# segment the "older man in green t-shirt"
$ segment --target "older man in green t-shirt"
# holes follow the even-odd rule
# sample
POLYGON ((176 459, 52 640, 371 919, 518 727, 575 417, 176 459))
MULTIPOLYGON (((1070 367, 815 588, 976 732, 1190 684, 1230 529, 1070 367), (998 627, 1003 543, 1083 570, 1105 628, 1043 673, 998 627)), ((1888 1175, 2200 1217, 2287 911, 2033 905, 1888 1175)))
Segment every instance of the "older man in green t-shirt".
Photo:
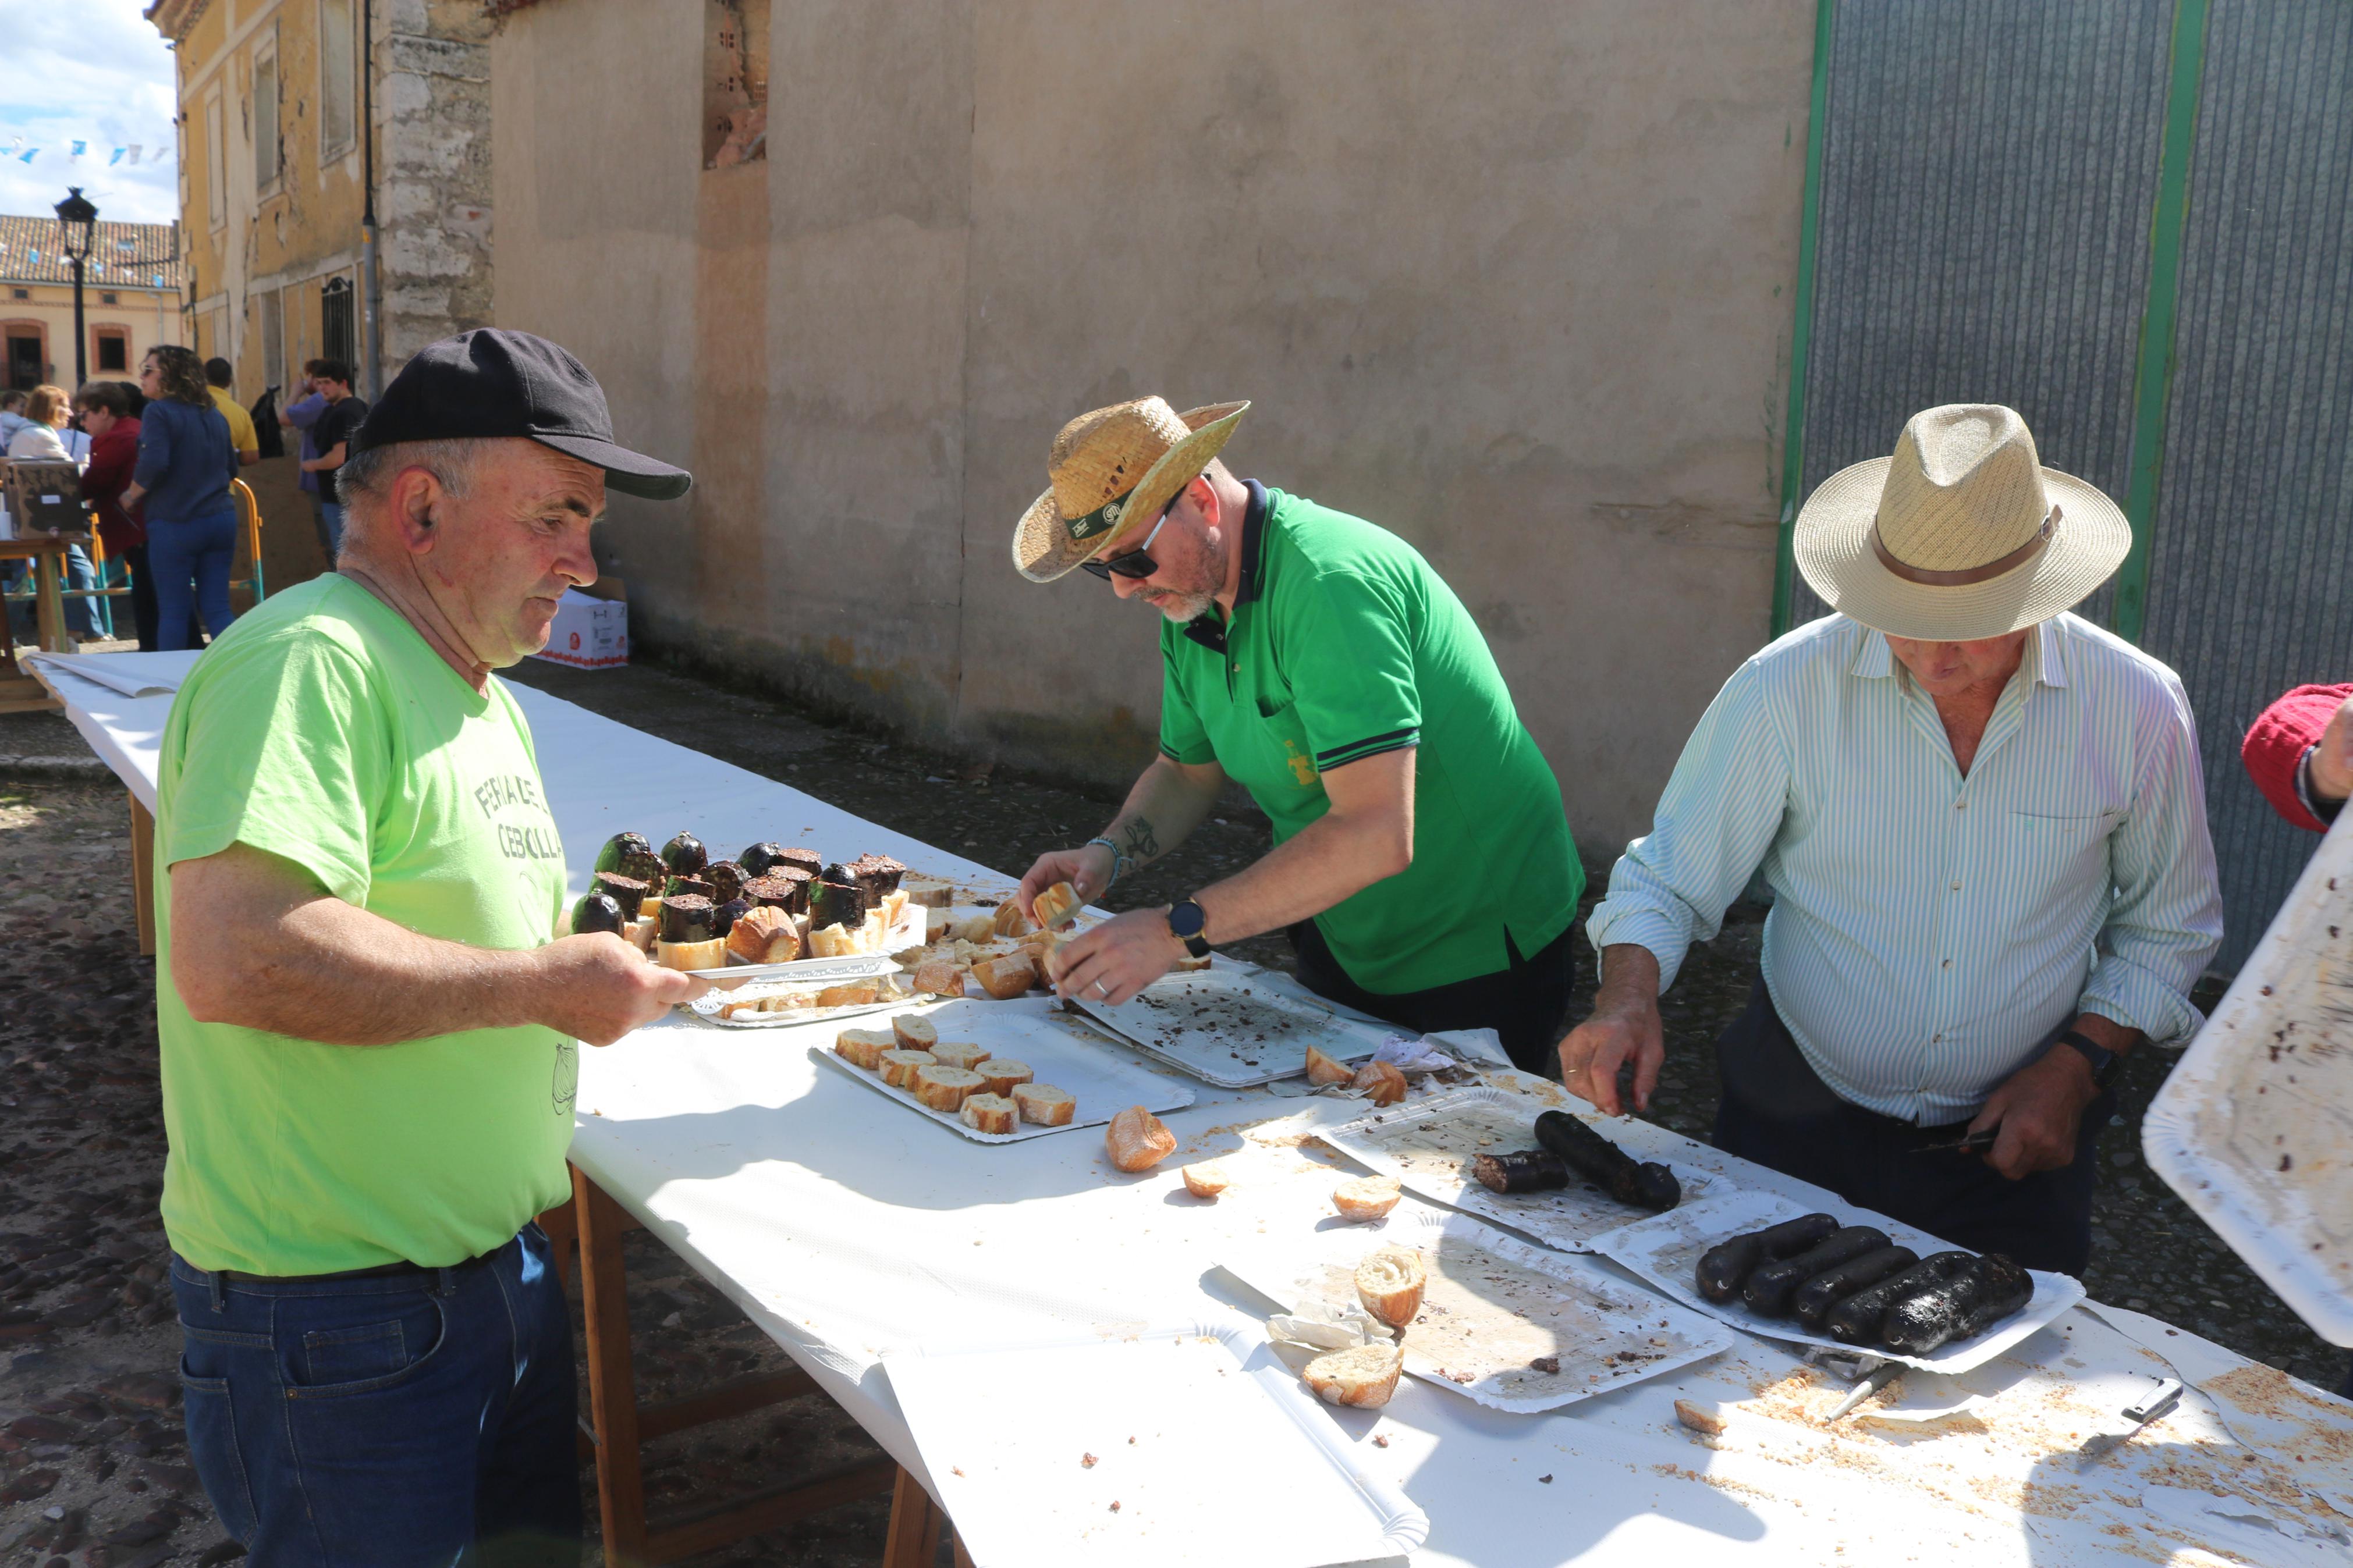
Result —
POLYGON ((1021 904, 1060 879, 1092 900, 1128 871, 1172 851, 1208 814, 1229 779, 1241 783, 1273 823, 1274 849, 1261 860, 1168 908, 1131 911, 1076 937, 1057 957, 1060 992, 1122 1003, 1187 957, 1277 927, 1289 927, 1300 980, 1320 994, 1419 1031, 1492 1026, 1521 1066, 1541 1068, 1557 1037, 1570 993, 1569 929, 1583 883, 1553 773, 1523 725, 1481 633, 1460 600, 1412 547, 1373 524, 1233 475, 1218 457, 1248 405, 1218 405, 1180 414, 1155 396, 1093 411, 1062 428, 1049 457, 1050 487, 1017 524, 1013 559, 1027 577, 1046 583, 1079 567, 1160 611, 1164 687, 1159 752, 1105 832, 1084 847, 1044 855, 1024 878, 1021 904))
POLYGON ((588 537, 609 488, 659 499, 684 493, 688 475, 614 444, 601 388, 571 354, 529 334, 484 330, 433 343, 409 362, 354 438, 341 479, 350 510, 340 570, 269 599, 216 641, 177 694, 161 747, 155 842, 167 895, 159 901, 158 1013, 168 1154, 163 1204, 182 1329, 187 1432, 197 1471, 224 1523, 259 1563, 423 1563, 496 1552, 575 1559, 580 1530, 570 1317, 533 1215, 565 1198, 577 1040, 605 1045, 705 989, 607 933, 559 937, 565 868, 522 715, 492 672, 543 647, 561 594, 596 576, 588 537))

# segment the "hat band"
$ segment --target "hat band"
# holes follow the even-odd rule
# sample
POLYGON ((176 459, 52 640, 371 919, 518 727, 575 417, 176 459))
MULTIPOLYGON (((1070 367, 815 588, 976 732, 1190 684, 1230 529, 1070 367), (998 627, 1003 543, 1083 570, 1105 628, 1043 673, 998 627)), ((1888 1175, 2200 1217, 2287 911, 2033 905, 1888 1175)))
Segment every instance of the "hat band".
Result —
POLYGON ((1115 530, 1125 516, 1128 503, 1134 493, 1134 486, 1129 490, 1105 503, 1095 510, 1076 519, 1061 519, 1061 524, 1074 542, 1081 542, 1115 530))
POLYGON ((2062 516, 2062 509, 2054 503, 2035 535, 2021 547, 1992 561, 1968 568, 1940 572, 1912 565, 1894 557, 1883 542, 1875 518, 1870 535, 1873 549, 1881 564, 1898 578, 1924 586, 1954 587, 1972 585, 1996 578, 2031 560, 2047 546, 2062 516))

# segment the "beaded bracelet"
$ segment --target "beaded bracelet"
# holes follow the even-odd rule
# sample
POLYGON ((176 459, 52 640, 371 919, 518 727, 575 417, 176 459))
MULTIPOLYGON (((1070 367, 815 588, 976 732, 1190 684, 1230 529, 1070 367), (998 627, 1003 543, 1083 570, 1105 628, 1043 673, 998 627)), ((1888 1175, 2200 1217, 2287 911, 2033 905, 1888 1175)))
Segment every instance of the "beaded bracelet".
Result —
POLYGON ((1099 836, 1087 841, 1083 847, 1101 845, 1113 852, 1114 864, 1111 880, 1102 891, 1105 892, 1126 874, 1131 862, 1122 854, 1118 846, 1107 837, 1099 836))

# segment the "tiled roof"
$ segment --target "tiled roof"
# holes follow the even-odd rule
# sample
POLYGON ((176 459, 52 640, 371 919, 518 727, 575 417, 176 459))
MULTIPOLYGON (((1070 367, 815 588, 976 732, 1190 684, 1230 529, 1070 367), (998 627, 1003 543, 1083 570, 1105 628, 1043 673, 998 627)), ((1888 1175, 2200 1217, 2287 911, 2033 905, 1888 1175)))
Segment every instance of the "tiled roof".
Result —
MULTIPOLYGON (((180 288, 183 264, 175 256, 173 226, 101 221, 98 222, 85 276, 89 287, 180 288)), ((53 214, 37 216, 0 215, 0 280, 10 282, 70 283, 72 271, 61 247, 61 227, 53 214)))

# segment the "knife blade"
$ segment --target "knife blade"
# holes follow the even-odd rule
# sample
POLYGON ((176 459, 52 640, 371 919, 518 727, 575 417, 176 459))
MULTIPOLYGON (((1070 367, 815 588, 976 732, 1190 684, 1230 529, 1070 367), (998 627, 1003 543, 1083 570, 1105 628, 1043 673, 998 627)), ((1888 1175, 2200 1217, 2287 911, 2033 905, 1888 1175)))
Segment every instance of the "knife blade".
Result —
POLYGON ((1894 1361, 1884 1361, 1863 1375, 1845 1399, 1826 1416, 1825 1424, 1833 1423, 1842 1418, 1876 1393, 1902 1376, 1906 1368, 1905 1363, 1894 1361))
POLYGON ((2183 1396, 2184 1385, 2179 1379, 2169 1378, 2162 1380, 2147 1396, 2122 1410, 2123 1418, 2134 1424, 2126 1433, 2096 1435, 2079 1447, 2076 1469, 2086 1470, 2136 1437, 2142 1430, 2177 1407, 2183 1396))
POLYGON ((694 971, 696 977, 710 981, 719 989, 731 991, 754 981, 794 980, 811 984, 826 984, 878 977, 898 972, 902 966, 884 955, 850 955, 756 964, 733 964, 719 969, 694 971))
POLYGON ((1968 1134, 1957 1140, 1917 1145, 1911 1151, 1915 1153, 1940 1152, 1982 1152, 1990 1148, 1997 1139, 1999 1128, 1990 1128, 1968 1134))

